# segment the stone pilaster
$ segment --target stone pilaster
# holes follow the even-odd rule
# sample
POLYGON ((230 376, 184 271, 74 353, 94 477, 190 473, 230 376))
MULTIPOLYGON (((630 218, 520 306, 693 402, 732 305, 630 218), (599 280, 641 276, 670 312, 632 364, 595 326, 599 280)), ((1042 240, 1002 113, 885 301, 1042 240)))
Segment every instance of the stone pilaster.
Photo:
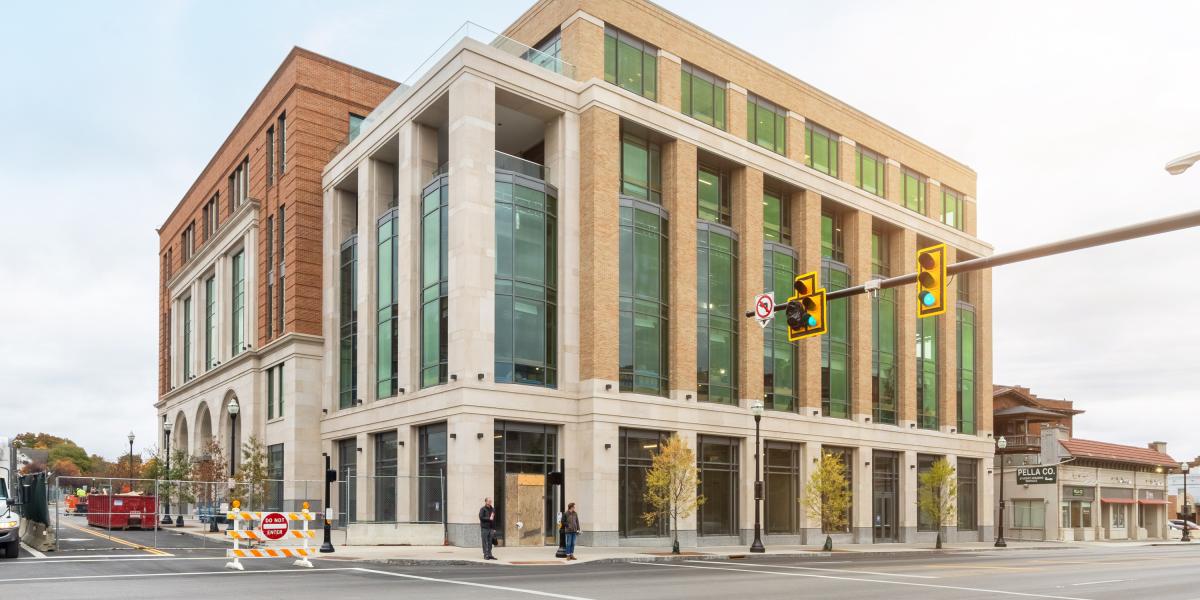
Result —
POLYGON ((904 205, 903 192, 903 184, 902 173, 900 163, 891 158, 887 158, 885 164, 885 195, 886 199, 897 204, 904 205))
POLYGON ((803 116, 788 110, 786 125, 787 132, 786 141, 786 152, 787 158, 800 164, 807 164, 807 149, 805 144, 806 138, 806 121, 803 116))
POLYGON ((449 416, 447 424, 447 455, 446 508, 450 542, 459 546, 480 546, 478 512, 484 497, 491 497, 494 492, 494 452, 493 447, 494 418, 487 415, 462 413, 449 416))
POLYGON ((975 372, 976 398, 976 411, 979 435, 984 436, 993 432, 992 396, 993 376, 992 270, 986 269, 975 273, 975 278, 972 282, 972 299, 976 309, 976 368, 975 372))
MULTIPOLYGON (((851 419, 862 424, 872 415, 872 324, 871 296, 867 294, 860 294, 838 302, 850 302, 849 320, 851 351, 850 366, 851 419)), ((842 216, 846 262, 851 271, 851 285, 856 285, 866 280, 871 270, 871 245, 872 219, 870 214, 862 211, 846 211, 842 216)))
POLYGON ((899 524, 897 531, 900 542, 909 543, 916 541, 918 522, 918 511, 917 500, 918 496, 917 459, 917 452, 913 450, 906 450, 901 453, 901 460, 899 478, 899 491, 897 495, 899 502, 899 524))
POLYGON ((739 317, 739 346, 738 385, 740 397, 745 400, 761 400, 763 396, 763 369, 764 341, 763 330, 757 321, 739 316, 742 311, 753 307, 753 296, 764 291, 763 272, 763 173, 748 166, 734 170, 731 184, 733 219, 733 226, 738 235, 737 313, 739 317))
POLYGON ((660 48, 657 60, 657 94, 658 102, 672 111, 680 111, 682 106, 681 87, 681 58, 660 48))
MULTIPOLYGON (((946 290, 946 312, 936 317, 939 346, 937 350, 939 418, 939 427, 941 431, 948 432, 952 429, 957 429, 957 390, 958 374, 957 321, 957 282, 952 280, 948 284, 946 290)), ((947 246, 945 258, 947 264, 954 264, 956 252, 954 247, 947 246)))
POLYGON ((927 216, 939 222, 942 222, 943 201, 941 184, 936 180, 931 178, 927 178, 926 183, 926 200, 927 216))
POLYGON ((873 543, 873 497, 872 493, 873 479, 872 470, 874 466, 872 460, 873 448, 860 446, 854 449, 853 480, 851 484, 853 502, 851 512, 851 530, 855 543, 873 543))
POLYGON ((727 129, 730 134, 742 139, 748 139, 747 122, 747 89, 728 81, 726 89, 727 129))
MULTIPOLYGON (((899 415, 899 423, 902 428, 909 429, 916 421, 917 410, 915 337, 916 333, 916 295, 914 286, 908 285, 896 288, 898 357, 897 372, 899 415)), ((915 258, 917 241, 914 230, 902 230, 889 237, 893 272, 898 273, 914 272, 915 267, 915 258)))
POLYGON ((619 188, 620 128, 618 115, 602 108, 594 107, 583 112, 580 119, 579 155, 588 157, 580 163, 580 333, 580 381, 590 381, 601 390, 606 382, 616 389, 618 377, 619 321, 619 188))
POLYGON ((697 147, 689 143, 676 140, 663 146, 663 166, 664 204, 669 213, 669 312, 669 385, 671 397, 678 400, 697 397, 697 232, 697 147))
POLYGON ((838 143, 839 153, 839 179, 853 186, 856 186, 857 163, 857 147, 855 141, 842 135, 838 143))
MULTIPOLYGON (((808 505, 802 491, 800 516, 799 521, 805 544, 817 544, 822 542, 824 538, 820 520, 810 515, 808 505)), ((817 442, 806 442, 803 446, 801 452, 801 466, 802 490, 806 488, 814 472, 818 470, 820 459, 822 455, 822 445, 817 442)))
MULTIPOLYGON (((821 195, 809 190, 797 190, 790 193, 793 246, 798 255, 797 274, 820 270, 821 258, 821 195)), ((798 355, 799 379, 797 386, 802 415, 809 416, 821 410, 821 370, 820 361, 821 345, 819 336, 800 341, 798 345, 798 355)))
POLYGON ((580 161, 579 116, 575 113, 567 112, 549 122, 546 129, 545 161, 550 173, 550 182, 558 188, 558 292, 560 300, 558 307, 558 378, 560 390, 568 386, 574 387, 579 379, 580 334, 580 306, 576 300, 579 296, 579 273, 573 266, 579 264, 580 215, 579 190, 580 161))

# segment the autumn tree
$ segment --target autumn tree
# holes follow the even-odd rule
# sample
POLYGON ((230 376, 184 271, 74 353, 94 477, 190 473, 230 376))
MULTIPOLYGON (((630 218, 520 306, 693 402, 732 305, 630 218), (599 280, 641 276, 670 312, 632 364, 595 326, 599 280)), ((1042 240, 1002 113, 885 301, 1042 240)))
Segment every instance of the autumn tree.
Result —
POLYGON ((956 517, 957 499, 957 485, 955 468, 943 457, 935 461, 928 470, 918 476, 918 508, 921 514, 927 518, 928 522, 934 524, 937 528, 936 549, 942 549, 942 528, 951 524, 956 517))
POLYGON ((222 491, 226 486, 217 482, 224 482, 228 475, 228 465, 225 459, 222 445, 213 437, 201 449, 201 454, 193 463, 190 478, 196 488, 198 501, 210 507, 222 499, 222 491))
POLYGON ((668 519, 671 524, 673 536, 672 552, 676 554, 680 552, 678 537, 678 519, 689 517, 705 500, 697 491, 699 483, 695 454, 677 434, 673 434, 653 457, 652 467, 646 476, 645 498, 652 508, 650 512, 644 513, 643 518, 647 525, 652 525, 660 519, 668 519))
POLYGON ((268 472, 265 446, 257 436, 251 435, 242 447, 242 460, 235 478, 240 487, 239 491, 246 496, 242 506, 257 507, 263 507, 267 499, 268 472))
MULTIPOLYGON (((824 450, 816 468, 813 472, 805 489, 804 498, 809 516, 822 524, 822 528, 824 532, 842 531, 847 527, 851 498, 851 493, 844 465, 839 455, 824 450)), ((823 550, 831 552, 833 543, 831 535, 827 535, 823 550)))
POLYGON ((81 475, 81 472, 77 465, 71 461, 66 459, 59 459, 51 463, 49 470, 54 476, 61 477, 77 477, 81 475))

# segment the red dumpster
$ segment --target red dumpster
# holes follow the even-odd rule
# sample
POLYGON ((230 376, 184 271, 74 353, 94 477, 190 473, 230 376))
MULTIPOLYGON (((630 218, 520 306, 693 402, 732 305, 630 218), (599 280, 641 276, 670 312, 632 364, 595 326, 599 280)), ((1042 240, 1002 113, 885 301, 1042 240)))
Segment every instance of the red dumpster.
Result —
POLYGON ((138 493, 128 493, 112 495, 105 493, 88 495, 88 525, 111 529, 153 529, 157 527, 156 498, 138 493))

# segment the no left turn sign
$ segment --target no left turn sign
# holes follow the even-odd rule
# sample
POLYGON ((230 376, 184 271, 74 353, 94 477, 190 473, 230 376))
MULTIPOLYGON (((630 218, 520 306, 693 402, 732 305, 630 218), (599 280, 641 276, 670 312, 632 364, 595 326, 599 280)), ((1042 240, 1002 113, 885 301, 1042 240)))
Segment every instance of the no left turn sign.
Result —
POLYGON ((773 293, 769 292, 756 296, 755 301, 755 318, 764 329, 773 316, 775 303, 773 293))

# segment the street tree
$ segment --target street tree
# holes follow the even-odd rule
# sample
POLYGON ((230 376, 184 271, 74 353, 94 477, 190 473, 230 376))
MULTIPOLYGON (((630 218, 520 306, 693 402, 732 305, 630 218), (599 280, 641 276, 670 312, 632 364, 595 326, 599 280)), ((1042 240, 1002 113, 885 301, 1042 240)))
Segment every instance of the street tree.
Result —
POLYGON ((673 434, 653 457, 652 467, 646 476, 645 498, 653 509, 643 514, 643 519, 647 525, 652 525, 661 519, 667 519, 671 524, 673 537, 672 552, 676 554, 680 553, 678 535, 680 518, 688 518, 706 499, 697 493, 699 482, 695 454, 677 434, 673 434))
POLYGON ((193 463, 190 478, 196 488, 197 500, 209 507, 215 507, 217 503, 223 499, 223 490, 228 489, 224 482, 227 476, 228 468, 222 445, 213 437, 201 449, 201 454, 193 463))
POLYGON ((268 473, 265 446, 257 436, 253 435, 242 446, 242 460, 235 478, 239 488, 239 492, 245 496, 244 506, 257 507, 264 507, 267 497, 268 473))
MULTIPOLYGON (((839 455, 824 451, 805 488, 804 499, 809 516, 822 524, 823 532, 843 531, 847 526, 851 499, 851 493, 844 465, 839 455)), ((827 535, 823 550, 831 552, 833 543, 831 535, 827 535)))
POLYGON ((957 486, 955 468, 944 458, 940 458, 931 465, 929 470, 920 474, 918 478, 918 509, 927 519, 937 527, 936 549, 942 549, 942 528, 951 524, 956 517, 957 499, 957 486))

